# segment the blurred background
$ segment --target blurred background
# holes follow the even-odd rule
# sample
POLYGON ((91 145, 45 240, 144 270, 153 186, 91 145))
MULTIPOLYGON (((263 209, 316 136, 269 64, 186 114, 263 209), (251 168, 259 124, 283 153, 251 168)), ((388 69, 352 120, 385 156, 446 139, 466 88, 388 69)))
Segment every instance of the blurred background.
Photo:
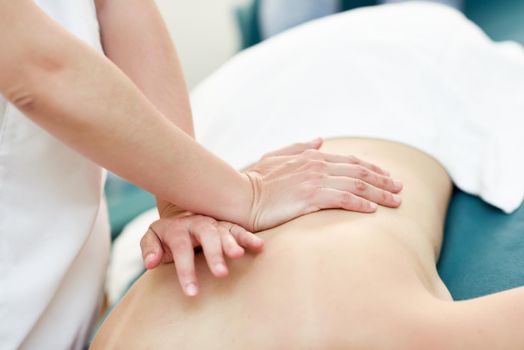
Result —
POLYGON ((222 64, 239 50, 241 38, 235 16, 235 10, 251 2, 247 0, 156 0, 165 20, 180 55, 189 88, 193 87, 210 73, 222 64))
MULTIPOLYGON (((261 0, 156 0, 167 24, 180 56, 189 88, 193 88, 207 76, 219 67, 237 52, 261 41, 268 31, 266 26, 271 25, 275 11, 279 5, 286 6, 309 3, 318 9, 298 13, 289 6, 287 11, 275 13, 279 16, 283 14, 293 18, 283 20, 291 25, 300 23, 330 11, 349 10, 356 7, 377 5, 379 1, 367 0, 272 0, 265 3, 261 0), (324 4, 324 10, 318 10, 319 4, 324 4), (273 7, 269 8, 270 1, 273 7)), ((458 4, 468 17, 478 24, 496 41, 514 40, 524 44, 524 0, 448 0, 448 2, 458 4)), ((155 205, 153 196, 133 186, 110 174, 106 187, 113 238, 117 236, 124 226, 128 222, 139 214, 155 205)), ((279 18, 281 28, 283 18, 279 18)))

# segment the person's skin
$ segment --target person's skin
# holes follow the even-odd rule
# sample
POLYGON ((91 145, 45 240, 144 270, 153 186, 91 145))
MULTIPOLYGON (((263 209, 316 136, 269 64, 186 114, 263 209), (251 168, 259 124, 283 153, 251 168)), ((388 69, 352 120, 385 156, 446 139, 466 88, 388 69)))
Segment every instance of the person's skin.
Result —
MULTIPOLYGON (((186 134, 194 138, 194 131, 186 85, 176 51, 154 1, 150 0, 97 0, 96 5, 104 51, 107 57, 127 75, 159 112, 186 134)), ((143 239, 144 263, 147 268, 154 268, 161 262, 171 262, 175 258, 180 283, 188 295, 195 295, 198 291, 198 283, 194 268, 193 247, 201 244, 211 270, 216 277, 225 277, 228 273, 224 257, 239 258, 244 254, 244 248, 256 252, 262 251, 263 241, 241 227, 226 221, 217 221, 207 216, 193 215, 190 221, 182 207, 188 208, 178 201, 176 206, 158 196, 157 203, 161 219, 153 224, 143 239), (175 220, 181 216, 184 220, 175 220)), ((254 178, 275 173, 271 171, 277 166, 304 156, 306 151, 311 152, 309 157, 321 161, 330 161, 340 169, 340 163, 350 163, 344 158, 323 155, 316 151, 321 145, 322 140, 314 140, 308 143, 293 145, 268 156, 256 165, 256 171, 246 172, 254 178)), ((380 169, 370 164, 353 159, 352 164, 347 164, 345 171, 335 174, 353 179, 361 178, 362 167, 369 169, 371 174, 365 181, 375 187, 359 195, 379 204, 395 207, 399 205, 391 195, 384 196, 385 192, 374 190, 380 188, 396 193, 400 190, 380 169)), ((260 214, 256 221, 246 228, 253 230, 265 229, 269 226, 263 222, 275 222, 274 219, 260 219, 260 214)), ((350 182, 346 182, 344 191, 331 194, 325 191, 321 196, 324 202, 348 192, 350 182)), ((375 209, 364 207, 360 209, 354 201, 345 205, 347 209, 370 211, 375 209)), ((281 222, 289 220, 291 212, 279 208, 282 215, 277 221, 281 222)), ((326 207, 325 203, 311 208, 296 208, 304 213, 326 207)), ((340 178, 338 180, 337 191, 341 189, 340 178)), ((319 174, 325 171, 315 170, 319 174)), ((211 196, 205 195, 206 200, 211 196)))
POLYGON ((179 290, 171 267, 165 265, 147 273, 135 284, 101 327, 92 345, 92 349, 120 348, 125 349, 313 349, 400 349, 404 350, 437 349, 524 349, 524 333, 520 330, 524 316, 524 287, 469 301, 454 302, 436 270, 443 234, 444 220, 452 188, 449 176, 434 159, 405 145, 384 141, 360 139, 341 139, 325 142, 325 151, 342 153, 350 149, 357 155, 386 166, 393 174, 404 182, 403 205, 398 209, 380 208, 374 216, 338 210, 328 210, 307 215, 259 234, 265 239, 266 248, 263 253, 256 256, 247 255, 231 264, 230 277, 225 281, 216 281, 208 271, 203 256, 196 257, 197 269, 201 279, 202 292, 197 298, 187 298, 179 290))

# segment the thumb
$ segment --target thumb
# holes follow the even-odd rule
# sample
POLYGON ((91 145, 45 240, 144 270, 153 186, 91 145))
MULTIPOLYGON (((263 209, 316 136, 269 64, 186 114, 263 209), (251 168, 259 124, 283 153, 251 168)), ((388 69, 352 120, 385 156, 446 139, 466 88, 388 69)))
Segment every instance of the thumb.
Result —
POLYGON ((140 242, 142 253, 143 262, 146 269, 153 269, 159 265, 161 261, 164 254, 161 242, 151 227, 150 227, 146 233, 142 238, 140 242))
POLYGON ((318 150, 322 145, 324 141, 322 138, 318 137, 314 139, 306 143, 310 146, 310 148, 316 149, 318 150))

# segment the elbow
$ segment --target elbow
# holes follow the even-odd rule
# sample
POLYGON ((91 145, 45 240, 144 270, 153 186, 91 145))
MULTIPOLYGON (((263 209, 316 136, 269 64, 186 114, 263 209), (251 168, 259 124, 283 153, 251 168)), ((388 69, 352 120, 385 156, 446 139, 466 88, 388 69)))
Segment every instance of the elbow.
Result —
POLYGON ((21 66, 8 82, 6 82, 7 87, 4 89, 5 98, 13 104, 18 109, 25 114, 29 114, 35 111, 38 107, 39 103, 43 101, 50 90, 57 73, 61 70, 58 63, 39 60, 34 60, 21 66))
POLYGON ((1 92, 8 101, 21 111, 25 112, 33 110, 35 106, 36 96, 36 88, 31 75, 26 72, 17 71, 14 75, 13 79, 2 79, 2 87, 1 92))
POLYGON ((19 110, 24 113, 28 114, 34 111, 36 106, 36 101, 35 94, 32 93, 27 91, 23 91, 14 95, 10 98, 11 103, 19 110))
POLYGON ((37 95, 37 87, 30 83, 28 79, 24 78, 20 78, 10 85, 5 92, 5 98, 24 114, 29 114, 34 111, 36 107, 37 95))

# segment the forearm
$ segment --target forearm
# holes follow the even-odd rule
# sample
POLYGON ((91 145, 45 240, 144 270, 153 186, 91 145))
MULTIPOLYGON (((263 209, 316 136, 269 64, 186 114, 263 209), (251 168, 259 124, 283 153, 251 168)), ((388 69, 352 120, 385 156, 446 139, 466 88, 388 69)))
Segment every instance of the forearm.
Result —
MULTIPOLYGON (((100 26, 105 55, 120 68, 135 84, 147 98, 166 117, 188 135, 194 137, 193 125, 188 93, 180 63, 174 46, 154 1, 150 0, 98 0, 97 5, 98 18, 100 26)), ((157 197, 157 206, 161 213, 169 203, 157 197)))
POLYGON ((233 169, 200 146, 161 114, 145 97, 127 77, 104 57, 66 32, 43 13, 30 1, 21 0, 16 2, 1 1, 2 13, 0 28, 4 38, 0 44, 0 92, 35 122, 64 142, 94 161, 158 196, 192 211, 243 224, 249 210, 251 191, 249 182, 233 169))

